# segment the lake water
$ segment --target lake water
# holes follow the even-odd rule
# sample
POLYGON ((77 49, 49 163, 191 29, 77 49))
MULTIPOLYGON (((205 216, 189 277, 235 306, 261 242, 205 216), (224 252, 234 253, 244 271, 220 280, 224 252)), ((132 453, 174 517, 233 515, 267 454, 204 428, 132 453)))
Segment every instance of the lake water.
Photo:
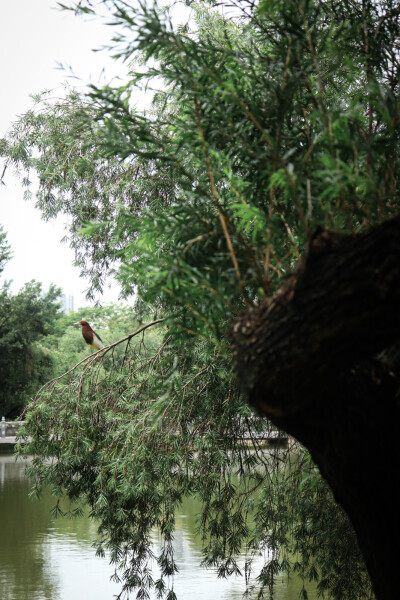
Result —
MULTIPOLYGON (((120 586, 110 580, 113 570, 106 558, 97 558, 91 544, 96 537, 96 525, 87 517, 75 519, 53 518, 50 512, 55 500, 45 491, 41 500, 31 500, 28 496, 31 485, 25 474, 25 467, 22 461, 16 462, 12 454, 0 454, 0 600, 111 600, 120 590, 120 586)), ((194 520, 197 508, 194 503, 186 502, 176 519, 175 548, 179 572, 174 578, 174 588, 179 600, 229 600, 240 600, 245 589, 244 578, 218 579, 213 571, 199 567, 202 558, 200 542, 194 531, 194 520)), ((288 582, 282 579, 278 583, 275 596, 276 600, 297 600, 302 584, 293 578, 288 582)), ((156 533, 153 544, 158 545, 156 533)), ((260 557, 260 568, 264 559, 260 557)), ((132 593, 130 597, 135 598, 136 594, 132 593)))

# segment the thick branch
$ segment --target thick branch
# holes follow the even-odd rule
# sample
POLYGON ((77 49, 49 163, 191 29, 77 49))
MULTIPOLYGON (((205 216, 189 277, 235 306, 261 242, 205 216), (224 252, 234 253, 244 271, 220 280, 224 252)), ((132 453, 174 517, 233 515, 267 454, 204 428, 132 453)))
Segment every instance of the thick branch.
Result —
POLYGON ((398 343, 400 336, 400 216, 365 233, 346 236, 325 231, 317 233, 310 242, 307 254, 299 268, 271 300, 241 315, 233 327, 235 367, 243 390, 252 404, 279 426, 300 440, 310 451, 338 501, 347 512, 354 527, 378 599, 391 600, 397 593, 397 561, 389 532, 397 518, 396 473, 398 467, 399 381, 400 369, 396 361, 388 360, 388 349, 398 343))
POLYGON ((316 234, 311 241, 305 258, 298 269, 272 299, 246 312, 238 318, 233 328, 235 366, 242 388, 251 402, 267 414, 281 416, 295 413, 320 394, 323 389, 341 373, 363 360, 370 358, 383 349, 393 344, 400 336, 400 218, 397 217, 365 233, 346 235, 323 231, 316 234))

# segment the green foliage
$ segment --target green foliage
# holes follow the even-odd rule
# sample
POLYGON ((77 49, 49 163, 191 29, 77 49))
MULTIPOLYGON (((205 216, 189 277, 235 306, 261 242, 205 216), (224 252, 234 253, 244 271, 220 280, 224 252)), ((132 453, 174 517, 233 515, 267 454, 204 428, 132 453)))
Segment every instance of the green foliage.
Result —
MULTIPOLYGON (((91 276, 94 290, 101 289, 104 275, 115 272, 127 296, 139 291, 138 316, 150 311, 167 319, 150 345, 130 343, 110 370, 93 361, 47 387, 30 407, 26 434, 34 437, 24 451, 34 453, 37 486, 48 482, 56 493, 87 501, 100 524, 99 551, 108 546, 126 592, 136 587, 144 597, 152 583, 163 593, 176 567, 171 546, 175 512, 184 495, 197 495, 201 499, 200 529, 204 537, 204 561, 224 575, 237 571, 236 553, 244 546, 249 557, 268 547, 270 555, 258 579, 263 590, 272 590, 277 571, 299 571, 306 579, 318 579, 319 590, 339 599, 372 596, 352 530, 321 479, 302 455, 294 465, 284 465, 291 455, 265 453, 254 438, 250 448, 239 443, 241 437, 270 429, 268 423, 253 416, 238 392, 230 367, 229 330, 236 314, 270 296, 298 262, 313 231, 319 226, 346 232, 361 231, 399 212, 399 6, 397 2, 276 0, 226 2, 227 17, 216 2, 190 2, 194 16, 186 25, 176 27, 166 8, 104 0, 115 28, 112 55, 131 63, 130 78, 117 87, 92 88, 86 97, 72 90, 62 101, 41 96, 33 110, 22 117, 0 144, 1 152, 24 176, 29 187, 29 170, 39 173, 38 205, 46 219, 61 213, 69 216, 71 241, 83 270, 91 276), (152 582, 147 564, 151 556, 150 531, 158 526, 166 544, 158 559, 163 576, 159 582, 152 582), (151 90, 151 104, 144 112, 135 107, 135 99, 144 89, 151 90)), ((61 354, 70 344, 71 332, 55 344, 61 354)), ((79 12, 94 11, 90 3, 80 1, 75 8, 79 12)))
MULTIPOLYGON (((363 12, 357 2, 263 2, 254 13, 252 2, 238 2, 231 19, 222 17, 218 10, 205 10, 193 3, 195 20, 175 31, 162 9, 106 2, 118 27, 113 54, 126 60, 139 57, 143 64, 121 87, 94 88, 86 99, 73 91, 58 103, 42 97, 37 108, 24 116, 3 144, 3 153, 22 169, 35 169, 40 177, 38 204, 47 219, 61 212, 71 216, 71 242, 83 267, 91 274, 95 288, 101 288, 103 274, 119 267, 119 277, 128 295, 137 284, 142 300, 174 314, 176 323, 186 322, 187 328, 214 340, 225 336, 223 322, 229 322, 235 313, 278 287, 282 278, 292 269, 309 236, 319 224, 347 232, 373 224, 397 211, 398 142, 397 57, 398 22, 396 8, 382 9, 379 3, 366 3, 363 12), (132 106, 144 82, 150 87, 161 80, 161 88, 154 94, 152 107, 144 115, 132 106)), ((88 7, 79 2, 78 11, 88 7)))
POLYGON ((21 412, 24 405, 48 379, 52 376, 54 368, 54 361, 51 352, 42 345, 43 338, 50 333, 58 315, 60 305, 58 301, 61 291, 54 286, 50 286, 48 292, 44 295, 40 283, 32 281, 23 286, 21 290, 15 295, 11 293, 8 284, 4 284, 0 292, 0 415, 16 417, 21 412))

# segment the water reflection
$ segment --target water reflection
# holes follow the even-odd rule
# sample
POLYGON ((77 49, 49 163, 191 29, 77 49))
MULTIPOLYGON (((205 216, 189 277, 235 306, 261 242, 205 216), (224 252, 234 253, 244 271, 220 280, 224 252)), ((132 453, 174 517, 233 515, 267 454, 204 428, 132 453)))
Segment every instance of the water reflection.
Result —
POLYGON ((16 463, 12 455, 0 455, 0 595, 3 600, 108 600, 118 593, 120 587, 109 580, 112 570, 107 561, 94 556, 94 551, 91 545, 96 533, 95 525, 87 518, 73 519, 60 518, 54 519, 50 512, 55 500, 49 493, 44 493, 40 502, 28 498, 31 485, 25 474, 25 465, 20 461, 16 463))
MULTIPOLYGON (((53 518, 50 512, 55 500, 46 490, 39 502, 28 498, 31 485, 25 474, 25 466, 22 461, 16 462, 12 455, 0 455, 0 597, 4 600, 111 600, 120 590, 120 586, 109 579, 113 571, 107 560, 95 556, 92 543, 96 536, 96 526, 86 516, 78 519, 53 518)), ((212 595, 214 600, 240 600, 245 589, 244 578, 218 579, 214 572, 198 567, 202 559, 200 542, 195 533, 195 516, 199 508, 193 501, 186 501, 176 519, 175 549, 179 572, 174 579, 174 588, 180 600, 206 600, 212 595)), ((288 583, 284 581, 279 582, 276 596, 277 600, 297 599, 301 586, 298 581, 292 580, 288 583)), ((156 547, 160 544, 160 539, 155 534, 154 543, 156 547)), ((260 557, 259 567, 263 564, 264 558, 260 557)), ((153 577, 157 579, 157 571, 155 567, 153 577)))

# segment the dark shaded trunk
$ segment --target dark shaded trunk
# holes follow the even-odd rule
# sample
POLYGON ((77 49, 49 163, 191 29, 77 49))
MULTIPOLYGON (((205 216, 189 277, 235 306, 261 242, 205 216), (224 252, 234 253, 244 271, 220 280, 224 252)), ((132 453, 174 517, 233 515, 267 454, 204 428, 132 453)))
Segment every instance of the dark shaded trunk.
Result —
POLYGON ((377 596, 380 600, 394 598, 398 595, 396 539, 397 535, 397 491, 399 391, 400 371, 396 346, 400 338, 400 218, 395 218, 365 233, 350 236, 323 231, 314 235, 302 264, 271 300, 242 314, 233 326, 235 368, 243 390, 252 404, 272 421, 295 437, 308 448, 337 499, 351 519, 377 596))

